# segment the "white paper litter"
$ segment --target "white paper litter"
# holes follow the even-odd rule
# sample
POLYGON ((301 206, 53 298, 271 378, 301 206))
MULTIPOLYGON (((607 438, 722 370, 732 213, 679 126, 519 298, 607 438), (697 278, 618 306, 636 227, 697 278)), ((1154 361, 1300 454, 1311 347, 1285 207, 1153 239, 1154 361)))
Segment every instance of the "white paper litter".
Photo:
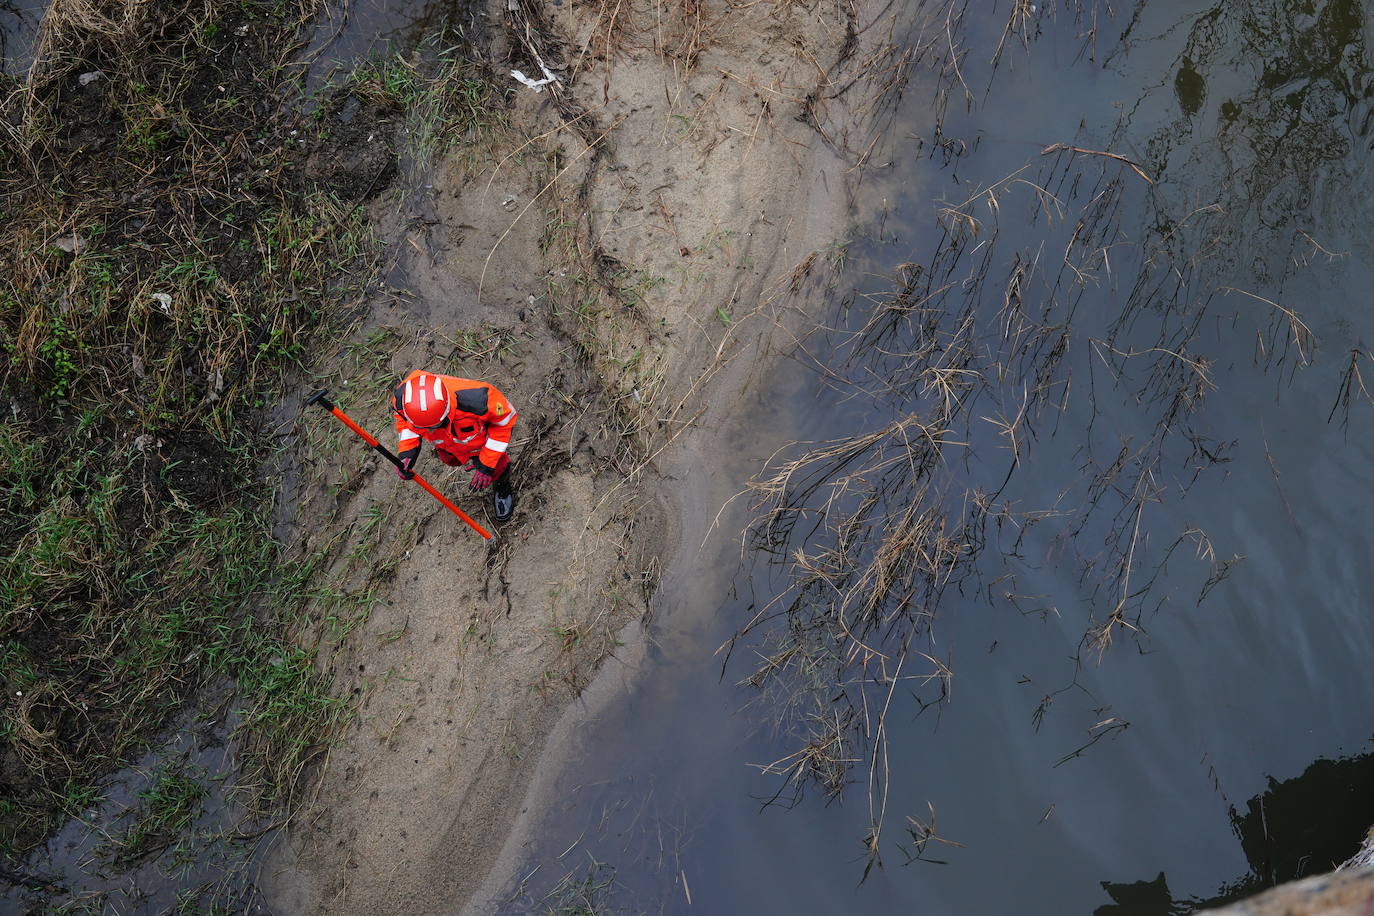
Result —
POLYGON ((540 67, 543 73, 544 78, 539 80, 535 80, 528 77, 520 70, 512 70, 511 74, 514 79, 536 92, 543 92, 542 87, 551 83, 557 82, 558 78, 547 69, 541 62, 540 67))

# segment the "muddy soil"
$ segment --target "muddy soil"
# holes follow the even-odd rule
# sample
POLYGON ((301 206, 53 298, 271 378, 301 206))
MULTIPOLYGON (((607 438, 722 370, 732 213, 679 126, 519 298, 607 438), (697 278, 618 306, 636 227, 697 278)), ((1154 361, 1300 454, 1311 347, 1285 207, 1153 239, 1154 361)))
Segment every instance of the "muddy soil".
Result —
MULTIPOLYGON (((295 913, 454 912, 470 898, 497 858, 551 730, 621 641, 623 627, 646 614, 662 556, 674 546, 675 500, 693 485, 660 477, 665 457, 690 446, 703 475, 711 469, 710 408, 729 410, 725 365, 752 348, 793 301, 801 278, 843 229, 840 195, 820 194, 819 167, 845 141, 825 103, 854 59, 856 10, 785 3, 659 6, 652 3, 533 5, 500 3, 489 14, 504 24, 491 58, 534 74, 541 60, 562 78, 552 92, 514 91, 509 130, 459 145, 430 174, 402 177, 370 204, 388 243, 388 262, 358 328, 320 369, 346 411, 390 442, 387 396, 391 380, 418 366, 492 381, 521 413, 511 451, 520 501, 512 521, 495 526, 483 497, 466 494, 466 471, 445 468, 426 452, 418 470, 499 536, 488 544, 319 416, 293 415, 300 465, 289 469, 282 529, 303 558, 328 553, 332 595, 313 608, 314 633, 327 652, 338 693, 356 697, 356 717, 320 766, 314 798, 295 818, 261 878, 276 911, 295 913)), ((374 157, 366 156, 358 171, 376 174, 374 157)))

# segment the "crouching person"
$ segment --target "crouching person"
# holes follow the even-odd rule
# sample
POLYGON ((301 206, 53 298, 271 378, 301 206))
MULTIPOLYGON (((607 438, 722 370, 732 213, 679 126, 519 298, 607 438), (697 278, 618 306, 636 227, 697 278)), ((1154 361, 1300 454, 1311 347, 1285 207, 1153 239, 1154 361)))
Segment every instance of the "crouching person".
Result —
POLYGON ((474 491, 490 488, 494 517, 504 523, 513 513, 515 501, 507 451, 518 414, 498 388, 484 382, 417 370, 412 372, 393 390, 393 407, 398 438, 398 456, 403 464, 396 473, 404 479, 411 479, 421 448, 421 440, 429 440, 441 462, 450 466, 469 465, 473 472, 469 488, 474 491))

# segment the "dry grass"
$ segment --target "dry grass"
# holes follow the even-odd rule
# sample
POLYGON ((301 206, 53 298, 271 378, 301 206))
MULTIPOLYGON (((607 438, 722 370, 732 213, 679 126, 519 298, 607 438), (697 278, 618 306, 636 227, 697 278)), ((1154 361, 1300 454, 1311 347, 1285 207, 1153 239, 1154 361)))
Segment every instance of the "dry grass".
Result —
POLYGON ((717 42, 719 33, 728 26, 734 12, 731 3, 714 3, 708 0, 596 0, 578 12, 577 34, 572 44, 567 71, 570 81, 585 76, 598 65, 612 63, 626 54, 642 51, 651 51, 671 61, 678 79, 685 78, 697 68, 701 54, 717 42))

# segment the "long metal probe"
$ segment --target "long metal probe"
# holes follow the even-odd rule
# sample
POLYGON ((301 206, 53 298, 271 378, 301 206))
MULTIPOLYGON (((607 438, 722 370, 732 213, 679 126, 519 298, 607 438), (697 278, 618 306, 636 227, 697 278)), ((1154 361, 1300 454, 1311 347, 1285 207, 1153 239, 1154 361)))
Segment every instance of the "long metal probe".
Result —
MULTIPOLYGON (((331 413, 399 469, 405 470, 400 459, 344 413, 328 399, 328 389, 320 389, 309 396, 305 402, 306 406, 315 405, 331 413)), ((412 480, 420 486, 485 539, 491 539, 492 535, 434 488, 418 474, 414 474, 412 480)))

